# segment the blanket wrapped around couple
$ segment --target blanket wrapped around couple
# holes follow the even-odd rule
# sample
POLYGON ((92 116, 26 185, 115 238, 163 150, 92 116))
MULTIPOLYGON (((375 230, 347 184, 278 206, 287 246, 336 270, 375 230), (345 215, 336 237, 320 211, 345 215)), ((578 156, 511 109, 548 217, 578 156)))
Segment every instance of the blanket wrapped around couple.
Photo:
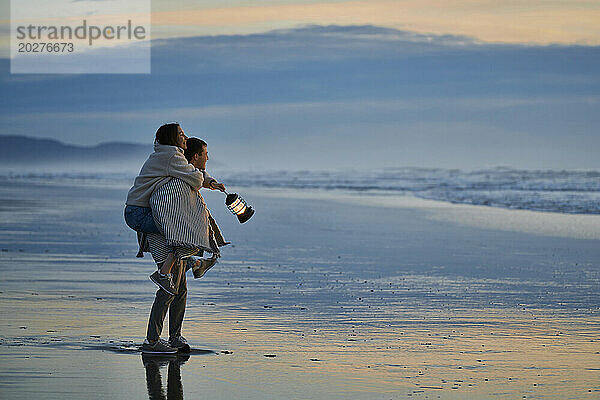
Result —
POLYGON ((177 178, 174 178, 154 191, 150 198, 150 206, 156 225, 165 237, 169 246, 189 248, 195 248, 219 255, 219 247, 230 243, 225 241, 219 228, 209 211, 201 195, 185 182, 177 178))

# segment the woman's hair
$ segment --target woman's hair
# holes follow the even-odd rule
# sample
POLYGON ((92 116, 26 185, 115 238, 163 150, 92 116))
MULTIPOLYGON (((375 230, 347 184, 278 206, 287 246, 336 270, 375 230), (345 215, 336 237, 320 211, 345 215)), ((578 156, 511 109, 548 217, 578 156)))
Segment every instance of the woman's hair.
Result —
POLYGON ((194 138, 188 138, 187 141, 187 149, 183 151, 186 158, 190 163, 194 155, 198 153, 201 154, 202 150, 204 146, 207 146, 207 143, 201 139, 193 137, 194 138))
POLYGON ((159 127, 156 133, 155 143, 159 143, 159 144, 176 146, 179 133, 180 124, 176 123, 169 123, 163 125, 159 127))

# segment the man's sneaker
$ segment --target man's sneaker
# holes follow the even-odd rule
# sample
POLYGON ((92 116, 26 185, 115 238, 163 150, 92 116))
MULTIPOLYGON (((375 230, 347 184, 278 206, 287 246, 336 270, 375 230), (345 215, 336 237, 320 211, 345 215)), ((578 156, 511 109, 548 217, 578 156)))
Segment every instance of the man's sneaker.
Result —
POLYGON ((168 293, 172 295, 177 295, 177 290, 172 280, 172 274, 169 273, 161 276, 160 271, 155 271, 149 278, 159 287, 164 290, 168 293))
POLYGON ((150 344, 150 342, 146 338, 142 345, 142 354, 175 354, 178 350, 175 348, 170 346, 161 340, 157 340, 154 344, 150 344))
POLYGON ((184 353, 188 353, 192 350, 191 349, 185 338, 181 336, 179 336, 175 338, 170 338, 168 343, 170 347, 176 348, 179 352, 184 353))
POLYGON ((211 258, 207 259, 200 259, 196 262, 194 267, 192 268, 194 277, 196 279, 203 277, 205 273, 217 263, 217 257, 218 256, 214 255, 211 258))

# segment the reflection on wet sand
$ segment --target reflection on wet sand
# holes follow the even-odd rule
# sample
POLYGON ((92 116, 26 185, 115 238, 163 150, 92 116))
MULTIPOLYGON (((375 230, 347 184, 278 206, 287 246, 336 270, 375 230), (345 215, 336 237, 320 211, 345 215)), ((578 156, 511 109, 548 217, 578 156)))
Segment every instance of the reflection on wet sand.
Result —
MULTIPOLYGON (((600 290, 599 249, 595 241, 527 235, 503 230, 479 230, 432 219, 417 209, 358 204, 306 198, 294 191, 286 198, 252 195, 252 204, 264 211, 243 227, 224 214, 231 236, 237 239, 217 266, 200 280, 190 281, 187 306, 182 333, 193 347, 214 350, 193 354, 185 366, 147 362, 142 375, 139 351, 156 287, 146 278, 154 267, 150 259, 135 259, 135 240, 122 222, 123 189, 77 184, 35 186, 41 206, 27 212, 0 209, 0 398, 53 399, 141 398, 183 398, 183 380, 188 398, 302 399, 455 398, 598 398, 600 362, 600 290)), ((35 183, 26 182, 18 191, 11 182, 1 194, 13 200, 24 199, 35 183)))
POLYGON ((184 398, 180 367, 186 363, 190 356, 186 354, 178 354, 170 356, 153 356, 142 354, 142 360, 146 373, 146 379, 148 394, 150 400, 181 400, 184 398), (168 365, 167 372, 167 386, 166 397, 163 387, 163 383, 160 369, 168 365))

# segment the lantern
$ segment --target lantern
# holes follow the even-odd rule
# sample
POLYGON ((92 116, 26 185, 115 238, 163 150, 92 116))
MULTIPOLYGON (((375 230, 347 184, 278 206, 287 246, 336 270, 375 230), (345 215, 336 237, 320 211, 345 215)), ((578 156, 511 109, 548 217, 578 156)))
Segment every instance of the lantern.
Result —
POLYGON ((225 203, 228 209, 235 215, 236 215, 240 223, 244 223, 250 219, 253 215, 254 211, 251 206, 248 205, 242 197, 235 193, 230 193, 228 194, 225 192, 227 194, 226 198, 225 203))

